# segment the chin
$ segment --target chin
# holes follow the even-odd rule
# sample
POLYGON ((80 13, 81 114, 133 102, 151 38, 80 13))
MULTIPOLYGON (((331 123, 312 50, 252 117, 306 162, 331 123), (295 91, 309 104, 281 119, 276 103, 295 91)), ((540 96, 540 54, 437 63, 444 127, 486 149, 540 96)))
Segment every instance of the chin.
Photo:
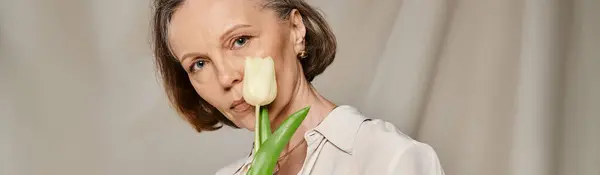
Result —
POLYGON ((256 119, 253 112, 246 114, 239 114, 233 117, 236 121, 234 122, 238 127, 246 129, 252 131, 254 131, 255 126, 255 121, 256 119))

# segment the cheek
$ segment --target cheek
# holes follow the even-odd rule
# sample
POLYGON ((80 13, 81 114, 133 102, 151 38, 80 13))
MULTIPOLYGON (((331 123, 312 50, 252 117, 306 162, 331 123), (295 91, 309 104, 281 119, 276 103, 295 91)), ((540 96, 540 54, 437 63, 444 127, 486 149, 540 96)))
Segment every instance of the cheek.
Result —
POLYGON ((300 77, 301 72, 298 68, 299 64, 294 58, 288 55, 284 57, 280 57, 281 59, 276 61, 276 76, 278 89, 276 101, 275 102, 277 106, 284 106, 288 104, 291 99, 293 95, 292 93, 297 85, 298 79, 300 77))
POLYGON ((204 82, 200 83, 197 81, 195 81, 193 77, 190 77, 190 81, 198 95, 202 98, 212 106, 214 107, 237 126, 242 128, 246 128, 252 130, 254 129, 254 121, 255 119, 252 113, 247 116, 234 116, 228 112, 229 110, 230 101, 226 100, 228 99, 225 91, 218 85, 216 80, 210 83, 204 82))
MULTIPOLYGON (((200 83, 192 76, 189 77, 190 81, 196 92, 199 96, 211 105, 216 108, 222 111, 224 104, 223 98, 219 98, 223 96, 223 94, 219 91, 221 90, 214 85, 218 85, 217 84, 209 82, 204 82, 200 83)), ((214 82, 216 81, 211 81, 214 82)))
POLYGON ((277 82, 278 90, 277 97, 274 103, 274 107, 282 107, 287 105, 291 99, 293 94, 292 94, 298 80, 298 75, 302 72, 298 69, 299 63, 294 52, 292 48, 293 45, 287 40, 286 35, 281 34, 278 38, 276 44, 270 48, 275 52, 271 52, 271 53, 275 60, 275 67, 277 82))

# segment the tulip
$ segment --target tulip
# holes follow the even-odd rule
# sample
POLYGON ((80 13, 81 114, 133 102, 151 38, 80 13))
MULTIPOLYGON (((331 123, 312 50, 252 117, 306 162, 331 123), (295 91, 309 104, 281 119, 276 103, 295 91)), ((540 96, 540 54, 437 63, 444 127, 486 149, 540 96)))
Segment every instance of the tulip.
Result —
POLYGON ((271 57, 261 58, 257 58, 247 57, 245 61, 244 81, 243 86, 243 96, 245 101, 249 104, 255 106, 262 106, 266 105, 270 103, 275 99, 277 92, 277 86, 275 76, 275 72, 273 59, 271 57))
POLYGON ((274 101, 277 93, 277 87, 273 60, 271 57, 263 58, 257 58, 247 57, 245 61, 245 67, 243 89, 243 96, 245 101, 249 104, 255 106, 256 111, 255 134, 255 156, 253 160, 248 175, 268 175, 272 174, 275 165, 284 147, 289 141, 299 126, 305 118, 310 108, 309 106, 304 108, 289 116, 272 135, 271 130, 270 121, 268 115, 268 109, 261 106, 269 104, 274 101))
POLYGON ((247 57, 245 61, 244 79, 243 86, 243 96, 245 101, 249 104, 255 106, 256 112, 255 135, 255 152, 259 149, 261 144, 265 141, 270 134, 270 121, 266 109, 263 109, 263 115, 260 115, 260 111, 261 107, 270 103, 275 99, 277 92, 277 87, 274 68, 274 60, 270 57, 263 58, 255 57, 247 57))

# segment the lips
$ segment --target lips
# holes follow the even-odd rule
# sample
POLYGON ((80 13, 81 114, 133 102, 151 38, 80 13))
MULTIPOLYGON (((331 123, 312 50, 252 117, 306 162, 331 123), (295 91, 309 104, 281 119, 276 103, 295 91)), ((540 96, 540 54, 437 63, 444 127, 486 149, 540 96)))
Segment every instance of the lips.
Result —
POLYGON ((251 105, 247 103, 242 99, 241 99, 233 102, 230 108, 232 111, 237 112, 244 112, 248 110, 251 106, 251 105))

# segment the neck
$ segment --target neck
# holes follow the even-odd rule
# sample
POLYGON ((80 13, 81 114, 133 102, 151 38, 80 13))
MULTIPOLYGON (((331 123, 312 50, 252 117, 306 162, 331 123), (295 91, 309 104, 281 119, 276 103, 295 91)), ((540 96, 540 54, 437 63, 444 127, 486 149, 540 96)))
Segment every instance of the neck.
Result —
POLYGON ((290 103, 281 110, 277 116, 272 122, 272 128, 278 128, 281 123, 286 120, 288 116, 301 109, 310 105, 310 109, 306 117, 300 126, 294 134, 283 152, 285 152, 289 149, 293 149, 297 145, 302 143, 304 139, 304 134, 309 130, 314 128, 321 123, 330 112, 334 109, 336 105, 326 99, 316 91, 316 90, 304 77, 299 78, 293 93, 290 103))

